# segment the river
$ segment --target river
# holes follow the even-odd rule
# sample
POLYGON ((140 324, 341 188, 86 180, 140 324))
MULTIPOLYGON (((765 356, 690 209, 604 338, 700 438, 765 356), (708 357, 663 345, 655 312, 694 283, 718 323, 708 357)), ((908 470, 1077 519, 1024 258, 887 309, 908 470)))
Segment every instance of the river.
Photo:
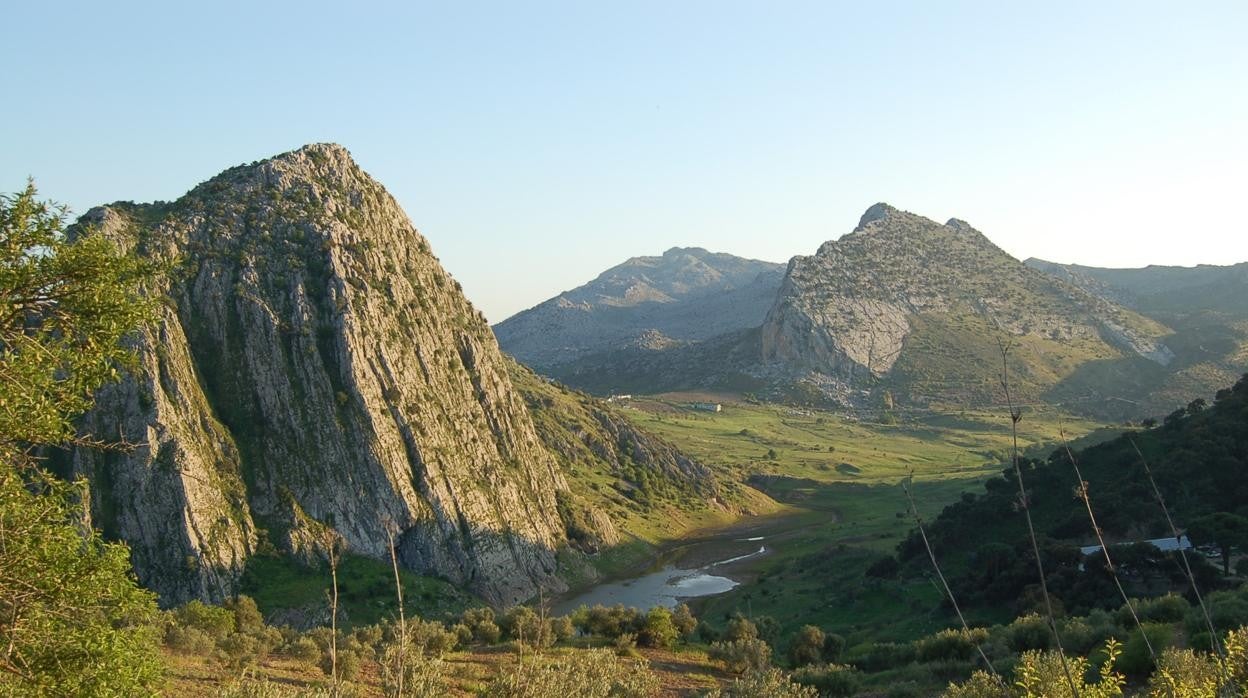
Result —
POLYGON ((766 555, 769 551, 763 536, 728 539, 711 539, 695 542, 670 550, 639 575, 619 580, 604 582, 556 603, 553 610, 556 615, 569 614, 582 605, 589 606, 599 605, 610 606, 619 604, 644 610, 657 606, 671 608, 688 599, 722 593, 730 590, 741 583, 730 576, 732 566, 766 555), (704 563, 708 555, 727 556, 704 563))

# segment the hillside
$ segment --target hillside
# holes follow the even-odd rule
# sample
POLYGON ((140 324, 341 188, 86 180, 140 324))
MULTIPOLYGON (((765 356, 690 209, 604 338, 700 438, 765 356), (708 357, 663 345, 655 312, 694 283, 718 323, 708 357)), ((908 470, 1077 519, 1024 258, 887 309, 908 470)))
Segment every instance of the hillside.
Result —
POLYGON ((1248 263, 1226 266, 1169 267, 1153 266, 1137 269, 1112 269, 1060 264, 1029 258, 1028 265, 1084 289, 1103 296, 1167 326, 1172 332, 1163 339, 1176 356, 1166 370, 1111 362, 1085 368, 1084 391, 1113 391, 1119 398, 1133 402, 1141 413, 1160 415, 1183 403, 1193 395, 1208 394, 1232 382, 1248 367, 1248 263))
POLYGON ((671 248, 661 256, 635 257, 607 270, 592 281, 496 324, 494 330, 503 349, 530 367, 553 376, 568 364, 580 361, 595 363, 595 356, 632 347, 648 351, 661 351, 693 344, 723 334, 758 326, 773 301, 783 270, 783 265, 715 253, 699 248, 671 248))
POLYGON ((1010 343, 1018 372, 1014 379, 1019 399, 1038 400, 1050 389, 1076 377, 1077 368, 1090 362, 1123 359, 1165 366, 1172 357, 1159 338, 1167 332, 1160 324, 1025 266, 992 244, 983 234, 957 218, 943 224, 880 203, 867 210, 854 232, 821 246, 814 256, 793 258, 778 298, 762 328, 761 359, 767 365, 847 404, 882 397, 908 406, 937 403, 982 404, 999 400, 1000 342, 1010 343))
MULTIPOLYGON (((1212 515, 1244 517, 1248 510, 1248 374, 1231 388, 1218 391, 1212 405, 1200 398, 1168 416, 1161 425, 1126 435, 1073 453, 1087 484, 1099 525, 1110 544, 1171 536, 1163 511, 1155 499, 1136 445, 1147 459, 1172 517, 1200 545, 1213 540, 1197 533, 1212 515)), ((1002 477, 988 481, 983 492, 967 495, 944 510, 926 529, 940 560, 961 574, 957 584, 960 598, 968 605, 1025 613, 1034 602, 1035 571, 1021 511, 1017 508, 1018 482, 1012 469, 1005 469, 1002 477)), ((1042 535, 1049 585, 1067 609, 1079 612, 1098 607, 1117 607, 1121 602, 1098 558, 1084 569, 1076 546, 1097 544, 1082 501, 1070 494, 1079 483, 1065 450, 1056 450, 1044 460, 1023 460, 1023 474, 1038 532, 1042 535)), ((1118 548, 1118 561, 1133 595, 1156 595, 1171 590, 1183 592, 1183 580, 1168 557, 1149 547, 1118 548)), ((921 570, 927 557, 915 533, 898 548, 899 556, 921 570)), ((1217 587, 1211 568, 1202 567, 1207 586, 1217 587)), ((1236 538, 1225 541, 1241 547, 1247 539, 1236 538)))
POLYGON ((490 330, 393 199, 337 145, 314 145, 224 172, 171 204, 119 203, 91 210, 77 225, 97 227, 134 254, 164 262, 172 271, 153 292, 165 298, 157 324, 134 338, 140 364, 134 374, 98 392, 95 408, 80 421, 81 435, 132 444, 128 451, 80 449, 57 455, 53 464, 66 476, 90 481, 92 523, 111 538, 128 542, 136 574, 168 606, 196 599, 220 601, 246 585, 249 593, 274 600, 263 585, 288 580, 277 594, 300 595, 299 565, 317 565, 329 545, 341 545, 359 570, 388 557, 392 538, 401 566, 417 574, 433 575, 500 606, 566 588, 565 575, 581 582, 597 573, 576 553, 615 543, 651 510, 706 509, 705 497, 723 515, 731 505, 715 502, 716 481, 696 462, 632 426, 595 401, 565 399, 503 357, 490 330), (624 518, 617 528, 608 510, 624 518))

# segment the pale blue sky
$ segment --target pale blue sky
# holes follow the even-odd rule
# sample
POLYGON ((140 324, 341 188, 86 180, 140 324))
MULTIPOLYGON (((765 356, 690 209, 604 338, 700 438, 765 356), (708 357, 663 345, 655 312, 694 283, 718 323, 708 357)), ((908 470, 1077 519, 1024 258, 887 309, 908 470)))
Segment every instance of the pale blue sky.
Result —
POLYGON ((1248 260, 1248 2, 892 2, 364 3, 67 3, 48 0, 6 6, 0 53, 6 99, 0 110, 0 191, 16 191, 33 174, 44 196, 67 202, 80 212, 106 201, 171 199, 223 169, 317 141, 340 142, 394 194, 474 302, 494 322, 585 281, 626 258, 688 244, 781 262, 852 230, 864 208, 879 200, 937 219, 964 217, 1012 254, 1099 265, 1229 263, 1248 260))

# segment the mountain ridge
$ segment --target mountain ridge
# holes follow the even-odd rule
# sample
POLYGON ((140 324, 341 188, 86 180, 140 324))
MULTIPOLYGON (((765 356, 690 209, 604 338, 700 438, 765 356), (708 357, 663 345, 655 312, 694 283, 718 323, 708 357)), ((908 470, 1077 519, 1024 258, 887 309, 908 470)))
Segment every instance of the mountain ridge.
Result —
POLYGON ((655 338, 681 345, 700 341, 756 323, 764 316, 782 270, 782 265, 711 252, 699 247, 672 247, 659 256, 636 256, 599 274, 596 278, 496 324, 494 330, 503 349, 537 370, 547 372, 596 354, 655 338))

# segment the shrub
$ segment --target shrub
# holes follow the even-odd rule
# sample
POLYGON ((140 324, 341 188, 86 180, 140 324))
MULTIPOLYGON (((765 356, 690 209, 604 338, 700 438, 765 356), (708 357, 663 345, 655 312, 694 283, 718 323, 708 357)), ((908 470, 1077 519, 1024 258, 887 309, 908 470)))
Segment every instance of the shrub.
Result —
POLYGON ((500 640, 502 633, 501 628, 496 624, 494 611, 487 607, 466 609, 461 617, 461 623, 470 629, 474 640, 478 643, 490 645, 495 644, 500 640))
POLYGON ((614 643, 615 653, 620 656, 637 656, 635 649, 637 644, 637 638, 635 634, 629 633, 624 633, 615 638, 614 643))
POLYGON ((199 628, 171 625, 166 630, 163 643, 170 649, 183 654, 194 655, 206 655, 212 652, 215 646, 213 638, 199 628))
MULTIPOLYGON (((351 650, 339 648, 337 655, 337 668, 338 676, 341 680, 350 681, 354 680, 358 675, 362 665, 362 661, 358 653, 351 650)), ((331 675, 332 667, 331 654, 327 651, 322 654, 320 662, 320 667, 327 676, 331 675)))
POLYGON ((554 640, 558 642, 564 642, 574 637, 576 633, 576 629, 570 617, 565 615, 551 619, 550 625, 554 640))
POLYGON ((817 689, 819 696, 853 696, 858 692, 861 686, 861 678, 858 671, 849 666, 829 664, 804 667, 794 672, 792 677, 797 683, 817 689))
POLYGON ((225 608, 205 604, 197 600, 194 600, 175 610, 174 615, 176 622, 183 627, 198 629, 206 633, 215 640, 223 638, 236 630, 235 613, 225 608))
POLYGON ((712 643, 720 639, 720 634, 708 623, 704 621, 699 621, 695 629, 694 635, 702 642, 707 643, 712 643))
POLYGON ((712 691, 707 698, 816 698, 821 694, 814 688, 795 683, 781 671, 773 668, 768 670, 751 672, 745 676, 735 679, 731 685, 721 691, 712 691))
POLYGON ((450 631, 439 621, 425 621, 418 618, 407 620, 409 649, 415 652, 421 652, 434 656, 439 656, 454 649, 458 640, 457 634, 450 631))
POLYGON ((1209 655, 1196 653, 1191 650, 1182 650, 1171 648, 1162 653, 1157 669, 1150 679, 1148 695, 1157 698, 1176 696, 1217 696, 1219 687, 1222 682, 1221 668, 1216 660, 1209 655))
POLYGON ((837 662, 845 650, 846 644, 845 638, 839 634, 831 633, 826 633, 824 642, 822 655, 824 660, 831 663, 837 662))
POLYGON ((472 644, 474 640, 474 636, 471 628, 463 623, 457 623, 450 629, 457 637, 456 644, 460 647, 466 647, 472 644))
POLYGON ((690 636, 698 626, 698 623, 687 604, 681 603, 673 610, 672 619, 678 632, 682 638, 686 638, 690 636))
POLYGON ((916 658, 921 662, 964 661, 972 659, 977 653, 977 647, 988 639, 988 631, 979 627, 968 631, 960 628, 943 630, 933 635, 920 639, 916 644, 916 658))
POLYGON ((607 638, 615 638, 624 633, 636 632, 642 624, 642 619, 639 611, 619 604, 610 608, 599 605, 586 609, 580 609, 574 616, 574 620, 586 634, 607 638))
POLYGON ((268 648, 254 636, 242 633, 235 633, 217 641, 216 645, 218 658, 225 664, 235 670, 239 670, 254 666, 260 663, 267 657, 268 648))
POLYGON ((314 640, 308 637, 299 637, 287 645, 283 650, 283 654, 295 660, 311 663, 316 661, 320 656, 321 651, 314 640))
POLYGON ((863 651, 857 651, 847 661, 851 664, 866 672, 876 672, 899 667, 909 664, 915 660, 915 650, 913 644, 885 643, 873 643, 863 651))
POLYGON ((749 670, 762 671, 770 665, 771 648, 764 642, 756 637, 746 637, 738 640, 717 642, 711 645, 709 655, 712 659, 723 662, 727 670, 733 673, 742 674, 749 670))
POLYGON ((1074 682, 1077 695, 1081 698, 1109 698, 1121 696, 1125 678, 1114 672, 1113 667, 1119 651, 1116 641, 1110 639, 1106 648, 1106 657, 1098 672, 1098 680, 1092 684, 1085 681, 1090 668, 1088 660, 1082 657, 1069 657, 1064 661, 1056 651, 1024 651, 1016 668, 1012 688, 1006 686, 1009 681, 999 680, 982 671, 976 671, 967 682, 950 685, 943 695, 948 698, 1071 698, 1070 682, 1067 677, 1067 668, 1074 682))
POLYGON ((665 608, 656 606, 647 613, 644 624, 638 636, 639 641, 643 646, 655 648, 668 648, 674 643, 679 634, 673 621, 671 612, 665 608))
POLYGON ((961 683, 951 683, 942 695, 945 698, 1012 698, 1014 694, 1006 686, 1003 682, 981 670, 974 672, 969 680, 961 683))
MULTIPOLYGON (((1235 592, 1227 591, 1219 591, 1208 595, 1205 600, 1215 628, 1221 632, 1229 628, 1236 628, 1248 625, 1248 601, 1235 592)), ((1195 633, 1206 629, 1204 617, 1200 613, 1199 609, 1192 609, 1188 617, 1188 624, 1189 632, 1195 633)))
POLYGON ((1166 647, 1172 644, 1172 629, 1167 625, 1144 623, 1142 631, 1138 628, 1131 633, 1116 662, 1114 668, 1133 678, 1141 678, 1150 675, 1155 667, 1154 662, 1148 651, 1148 646, 1145 642, 1145 633, 1154 650, 1160 654, 1166 647))
POLYGON ((396 644, 388 644, 382 649, 380 665, 383 694, 388 698, 440 698, 447 695, 448 689, 443 659, 435 657, 429 657, 419 652, 407 651, 401 655, 396 644), (402 690, 400 693, 400 678, 402 678, 402 690))
POLYGON ((549 619, 541 619, 530 607, 518 606, 509 610, 501 620, 502 630, 509 639, 517 641, 533 647, 547 647, 552 643, 553 637, 549 619))
POLYGON ((266 679, 258 680, 250 679, 232 683, 220 689, 217 698, 330 698, 332 694, 330 689, 326 688, 309 689, 305 688, 295 688, 273 683, 266 679))
POLYGON ((1046 620, 1037 614, 1029 614, 1015 620, 1008 628, 1008 641, 1010 648, 1016 652, 1022 652, 1030 650, 1046 650, 1050 648, 1052 641, 1051 631, 1046 620))
POLYGON ((643 664, 620 658, 607 650, 584 650, 575 652, 546 663, 528 662, 518 665, 495 679, 481 694, 485 698, 647 698, 659 690, 658 678, 643 664))
MULTIPOLYGON (((1132 599, 1136 612, 1142 622, 1165 623, 1177 623, 1183 621, 1192 608, 1189 603, 1179 595, 1168 594, 1163 596, 1144 600, 1132 599)), ((1115 613, 1115 619, 1122 628, 1134 628, 1134 621, 1131 617, 1130 611, 1125 604, 1115 613)))
POLYGON ((759 637, 758 628, 752 621, 741 616, 736 616, 730 619, 720 639, 725 642, 731 642, 746 639, 753 639, 759 637))
POLYGON ((822 659, 826 636, 820 628, 810 625, 806 625, 801 628, 791 641, 789 647, 789 659, 792 664, 799 667, 804 665, 817 663, 822 659))
POLYGON ((264 620, 254 600, 250 596, 241 595, 225 602, 223 607, 234 615, 234 630, 243 633, 252 633, 260 631, 265 628, 264 620))

